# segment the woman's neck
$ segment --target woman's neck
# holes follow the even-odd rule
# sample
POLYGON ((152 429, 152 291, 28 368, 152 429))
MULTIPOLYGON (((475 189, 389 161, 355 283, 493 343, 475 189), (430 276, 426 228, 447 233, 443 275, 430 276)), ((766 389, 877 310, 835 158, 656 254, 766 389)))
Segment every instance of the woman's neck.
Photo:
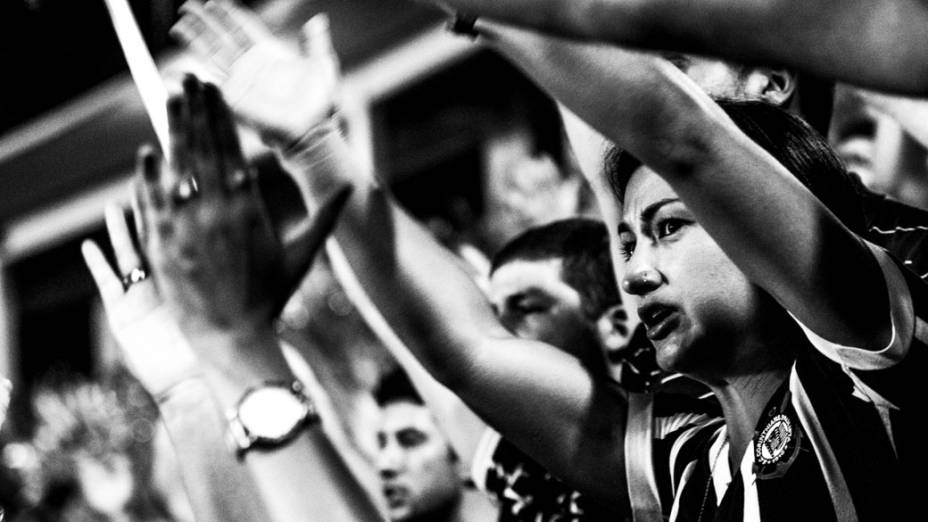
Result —
POLYGON ((733 470, 737 469, 744 454, 750 446, 758 422, 770 399, 789 375, 789 368, 774 368, 754 373, 729 378, 723 383, 709 385, 720 403, 726 423, 727 433, 730 446, 729 459, 733 470))
POLYGON ((735 357, 731 365, 714 378, 705 382, 712 390, 719 401, 726 423, 730 447, 729 456, 733 470, 739 466, 742 458, 751 444, 759 420, 773 395, 786 380, 795 360, 796 352, 807 340, 799 327, 781 308, 779 313, 768 314, 765 322, 757 325, 738 345, 734 351, 735 357))

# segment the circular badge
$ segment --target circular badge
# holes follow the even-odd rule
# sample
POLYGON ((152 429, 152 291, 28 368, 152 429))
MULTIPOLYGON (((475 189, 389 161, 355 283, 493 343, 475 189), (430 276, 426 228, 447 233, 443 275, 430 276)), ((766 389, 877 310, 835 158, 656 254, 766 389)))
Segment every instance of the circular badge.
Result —
POLYGON ((779 463, 787 453, 788 447, 794 436, 794 432, 792 424, 790 420, 786 415, 778 414, 771 419, 762 431, 755 444, 755 461, 762 465, 767 465, 779 463))

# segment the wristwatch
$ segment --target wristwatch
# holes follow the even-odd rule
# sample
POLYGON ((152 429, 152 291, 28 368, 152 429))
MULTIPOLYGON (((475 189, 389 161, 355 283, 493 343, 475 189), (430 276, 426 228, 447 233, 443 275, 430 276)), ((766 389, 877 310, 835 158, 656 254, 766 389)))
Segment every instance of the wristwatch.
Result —
POLYGON ((281 381, 268 381, 247 390, 234 408, 229 412, 229 443, 239 458, 243 458, 245 453, 254 448, 265 449, 273 449, 283 446, 296 436, 304 428, 319 422, 319 417, 312 402, 305 393, 302 383, 295 380, 291 382, 281 381))

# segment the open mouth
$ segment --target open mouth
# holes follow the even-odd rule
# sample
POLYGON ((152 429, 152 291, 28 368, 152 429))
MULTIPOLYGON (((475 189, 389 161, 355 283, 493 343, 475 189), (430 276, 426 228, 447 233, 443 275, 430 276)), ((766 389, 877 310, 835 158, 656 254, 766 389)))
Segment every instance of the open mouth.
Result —
POLYGON ((404 504, 408 496, 406 488, 396 485, 385 485, 382 489, 385 500, 390 508, 395 508, 404 504))
POLYGON ((646 333, 648 338, 653 341, 659 340, 665 337, 674 330, 678 323, 679 316, 675 308, 656 303, 646 304, 638 308, 639 317, 646 328, 646 333))

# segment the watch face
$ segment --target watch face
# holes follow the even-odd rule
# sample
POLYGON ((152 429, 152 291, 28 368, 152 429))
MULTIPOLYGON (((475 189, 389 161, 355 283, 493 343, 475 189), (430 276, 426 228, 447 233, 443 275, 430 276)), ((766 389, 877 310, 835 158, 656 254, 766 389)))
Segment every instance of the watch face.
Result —
POLYGON ((306 417, 309 407, 289 390, 281 387, 266 387, 255 390, 248 395, 239 406, 238 413, 239 420, 249 433, 255 437, 275 440, 287 435, 306 417))

